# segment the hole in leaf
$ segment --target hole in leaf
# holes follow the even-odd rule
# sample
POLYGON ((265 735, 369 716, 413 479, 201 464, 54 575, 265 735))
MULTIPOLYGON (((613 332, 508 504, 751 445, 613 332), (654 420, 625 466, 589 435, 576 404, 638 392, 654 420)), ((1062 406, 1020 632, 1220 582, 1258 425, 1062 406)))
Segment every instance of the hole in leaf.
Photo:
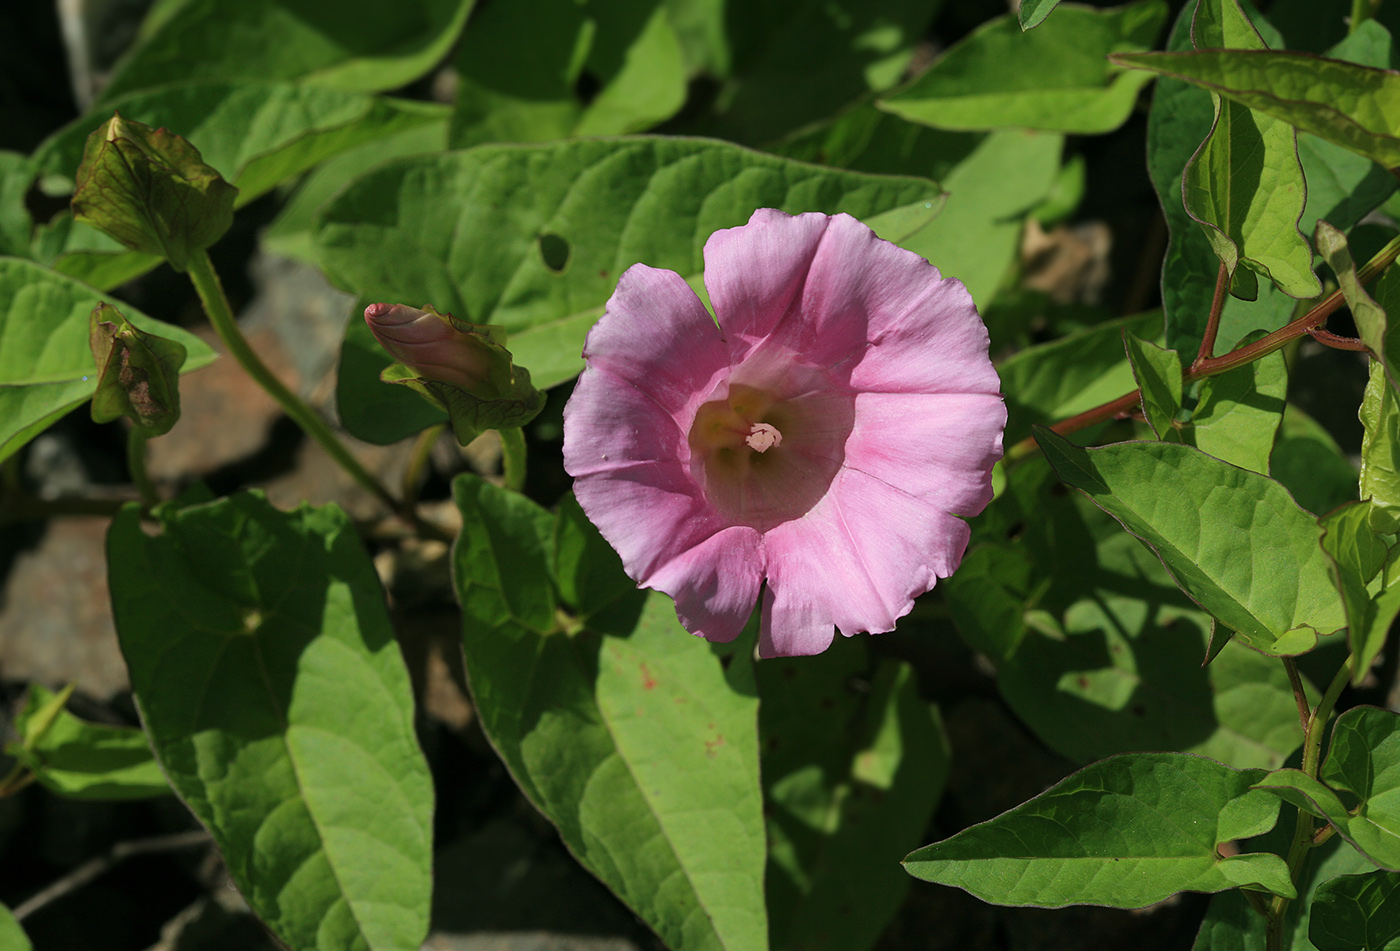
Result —
POLYGON ((557 273, 563 271, 567 265, 571 249, 567 240, 556 234, 548 233, 540 235, 538 240, 541 254, 543 261, 548 268, 557 273))

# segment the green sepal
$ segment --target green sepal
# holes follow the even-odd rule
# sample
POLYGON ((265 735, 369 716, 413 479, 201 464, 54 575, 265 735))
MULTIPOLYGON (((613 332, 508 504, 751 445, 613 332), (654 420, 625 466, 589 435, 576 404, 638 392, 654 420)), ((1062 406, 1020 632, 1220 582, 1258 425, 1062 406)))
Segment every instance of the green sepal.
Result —
POLYGON ((105 423, 125 415, 149 436, 161 435, 169 431, 180 417, 178 376, 187 356, 187 348, 178 342, 145 332, 134 326, 114 307, 100 301, 90 315, 90 344, 98 371, 97 386, 92 399, 91 412, 94 422, 105 423))
POLYGON ((89 136, 77 175, 72 204, 74 219, 99 229, 132 250, 163 257, 178 271, 185 271, 190 257, 216 242, 230 227, 238 189, 226 182, 218 171, 203 162, 199 152, 185 139, 164 129, 154 129, 116 114, 89 136))

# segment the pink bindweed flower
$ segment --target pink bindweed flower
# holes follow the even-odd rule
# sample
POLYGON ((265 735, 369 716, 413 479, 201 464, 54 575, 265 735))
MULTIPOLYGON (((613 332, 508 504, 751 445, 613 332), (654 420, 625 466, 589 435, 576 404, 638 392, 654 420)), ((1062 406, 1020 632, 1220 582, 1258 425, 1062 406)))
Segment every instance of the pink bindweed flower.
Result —
POLYGON ((468 325, 461 325, 448 314, 440 314, 431 308, 424 310, 400 304, 374 303, 366 307, 364 314, 367 324, 381 345, 396 359, 425 379, 452 385, 471 392, 481 390, 491 378, 492 356, 488 333, 476 332, 468 325))
POLYGON ((639 264, 627 269, 583 349, 587 365, 565 410, 564 460, 581 507, 618 552, 635 582, 670 594, 685 628, 712 641, 730 641, 742 631, 762 590, 760 656, 817 654, 830 646, 836 626, 844 634, 891 631, 919 596, 958 567, 971 532, 960 516, 977 515, 991 499, 990 469, 1001 456, 1006 411, 988 354, 989 336, 966 289, 920 257, 879 238, 856 218, 760 209, 745 226, 715 232, 704 245, 705 283, 719 326, 681 276, 639 264))

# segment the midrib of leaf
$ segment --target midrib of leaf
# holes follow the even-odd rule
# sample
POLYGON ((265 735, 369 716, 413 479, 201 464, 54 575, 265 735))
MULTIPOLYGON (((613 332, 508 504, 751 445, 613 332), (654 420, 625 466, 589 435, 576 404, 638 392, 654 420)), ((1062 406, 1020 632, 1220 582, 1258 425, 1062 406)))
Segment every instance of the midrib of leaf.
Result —
MULTIPOLYGON (((629 778, 645 803, 677 866, 686 873, 689 890, 694 896, 708 923, 710 932, 719 942, 721 948, 728 948, 728 943, 716 925, 714 916, 709 906, 695 886, 690 867, 682 859, 666 823, 662 821, 661 816, 646 788, 637 776, 630 761, 621 752, 622 748, 614 731, 612 722, 605 714, 595 695, 594 704, 611 741, 615 755, 623 764, 629 778)), ((707 705, 701 705, 705 713, 711 713, 707 705)), ((700 699, 687 691, 692 700, 700 699)))

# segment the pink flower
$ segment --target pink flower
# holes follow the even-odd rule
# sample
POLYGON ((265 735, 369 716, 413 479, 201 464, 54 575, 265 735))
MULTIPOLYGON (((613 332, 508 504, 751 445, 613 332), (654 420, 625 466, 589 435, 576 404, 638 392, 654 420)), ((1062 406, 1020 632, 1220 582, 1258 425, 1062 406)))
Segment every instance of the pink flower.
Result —
POLYGON ((990 471, 1001 455, 1006 412, 988 355, 988 334, 964 286, 912 253, 880 239, 853 217, 760 210, 744 226, 713 233, 704 247, 705 283, 719 326, 679 274, 638 264, 626 271, 585 345, 586 368, 565 411, 564 459, 580 505, 619 554, 632 579, 673 597, 681 623, 694 634, 725 643, 740 634, 762 590, 760 656, 819 654, 831 644, 836 626, 845 634, 890 631, 918 597, 958 567, 970 534, 960 517, 978 514, 991 498, 990 471))
POLYGON ((449 314, 440 314, 433 309, 423 310, 399 304, 374 303, 365 308, 364 314, 367 324, 383 348, 422 378, 455 386, 477 395, 491 380, 492 350, 488 344, 489 332, 473 332, 469 325, 460 324, 449 314))

